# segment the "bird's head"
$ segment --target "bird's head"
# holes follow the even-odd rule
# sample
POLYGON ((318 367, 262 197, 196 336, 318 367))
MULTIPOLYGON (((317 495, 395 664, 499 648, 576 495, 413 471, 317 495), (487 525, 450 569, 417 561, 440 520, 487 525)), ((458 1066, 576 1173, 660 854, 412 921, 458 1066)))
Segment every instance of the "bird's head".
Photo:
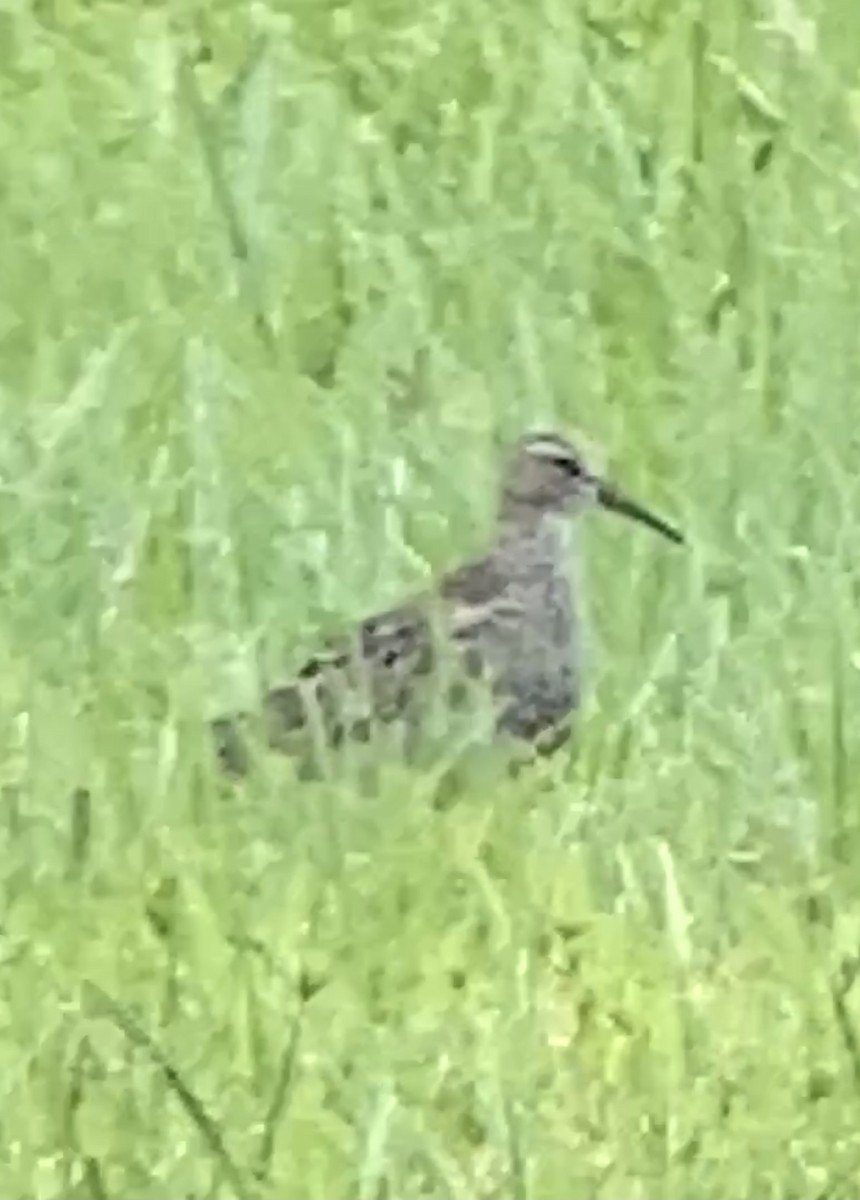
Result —
POLYGON ((596 505, 647 525, 672 541, 683 542, 683 536, 680 532, 631 499, 589 466, 583 454, 567 439, 553 432, 534 432, 521 437, 512 450, 504 471, 502 481, 502 516, 510 518, 547 514, 571 514, 596 505))

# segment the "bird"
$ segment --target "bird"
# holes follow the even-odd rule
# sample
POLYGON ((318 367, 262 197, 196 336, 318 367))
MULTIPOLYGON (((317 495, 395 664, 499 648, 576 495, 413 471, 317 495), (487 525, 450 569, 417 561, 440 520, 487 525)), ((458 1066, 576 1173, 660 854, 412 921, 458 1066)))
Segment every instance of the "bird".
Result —
MULTIPOLYGON (((647 526, 675 544, 684 543, 682 532, 625 494, 617 485, 593 470, 572 440, 555 431, 530 431, 510 446, 501 473, 493 539, 483 555, 444 572, 437 585, 397 606, 371 616, 324 644, 286 683, 270 687, 262 698, 262 731, 269 748, 295 755, 298 739, 328 748, 371 739, 374 728, 401 722, 417 732, 434 694, 454 710, 470 696, 481 695, 489 705, 492 738, 545 756, 567 743, 583 697, 583 613, 578 578, 567 566, 576 517, 589 508, 602 508, 647 526)), ((246 712, 217 718, 212 724, 219 763, 230 776, 243 776, 252 768, 245 730, 253 715, 246 712)))

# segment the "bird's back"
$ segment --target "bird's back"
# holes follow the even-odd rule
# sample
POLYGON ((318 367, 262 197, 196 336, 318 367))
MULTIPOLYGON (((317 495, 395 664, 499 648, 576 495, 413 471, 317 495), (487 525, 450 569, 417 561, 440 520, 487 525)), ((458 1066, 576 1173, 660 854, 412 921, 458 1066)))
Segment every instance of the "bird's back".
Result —
MULTIPOLYGON (((578 627, 559 529, 551 521, 503 529, 491 552, 446 574, 437 590, 360 622, 352 635, 335 639, 304 664, 290 683, 270 689, 264 700, 265 737, 274 747, 306 757, 307 734, 330 745, 369 738, 372 726, 404 720, 415 734, 436 699, 461 704, 465 693, 491 698, 498 730, 534 742, 562 724, 579 703, 578 627)), ((227 768, 243 773, 247 766, 244 741, 234 719, 215 723, 220 756, 227 768)))

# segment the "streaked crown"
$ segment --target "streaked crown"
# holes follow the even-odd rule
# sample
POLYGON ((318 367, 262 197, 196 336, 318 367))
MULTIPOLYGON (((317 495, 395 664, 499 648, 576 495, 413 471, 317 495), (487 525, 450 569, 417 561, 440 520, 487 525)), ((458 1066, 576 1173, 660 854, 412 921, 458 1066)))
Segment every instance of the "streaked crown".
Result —
POLYGON ((503 512, 529 510, 565 513, 592 502, 595 497, 597 480, 581 452, 567 439, 553 432, 538 431, 527 434, 516 442, 503 474, 502 485, 503 512))

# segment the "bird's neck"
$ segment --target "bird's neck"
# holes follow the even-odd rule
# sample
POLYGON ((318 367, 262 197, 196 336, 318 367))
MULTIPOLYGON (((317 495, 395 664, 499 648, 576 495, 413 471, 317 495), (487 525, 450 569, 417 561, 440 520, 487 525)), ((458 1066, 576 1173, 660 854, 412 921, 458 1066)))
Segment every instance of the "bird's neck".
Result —
POLYGON ((571 520, 562 513, 544 510, 536 511, 531 506, 521 508, 512 506, 501 510, 498 525, 498 542, 500 549, 525 562, 537 562, 560 567, 564 565, 573 534, 571 520))

